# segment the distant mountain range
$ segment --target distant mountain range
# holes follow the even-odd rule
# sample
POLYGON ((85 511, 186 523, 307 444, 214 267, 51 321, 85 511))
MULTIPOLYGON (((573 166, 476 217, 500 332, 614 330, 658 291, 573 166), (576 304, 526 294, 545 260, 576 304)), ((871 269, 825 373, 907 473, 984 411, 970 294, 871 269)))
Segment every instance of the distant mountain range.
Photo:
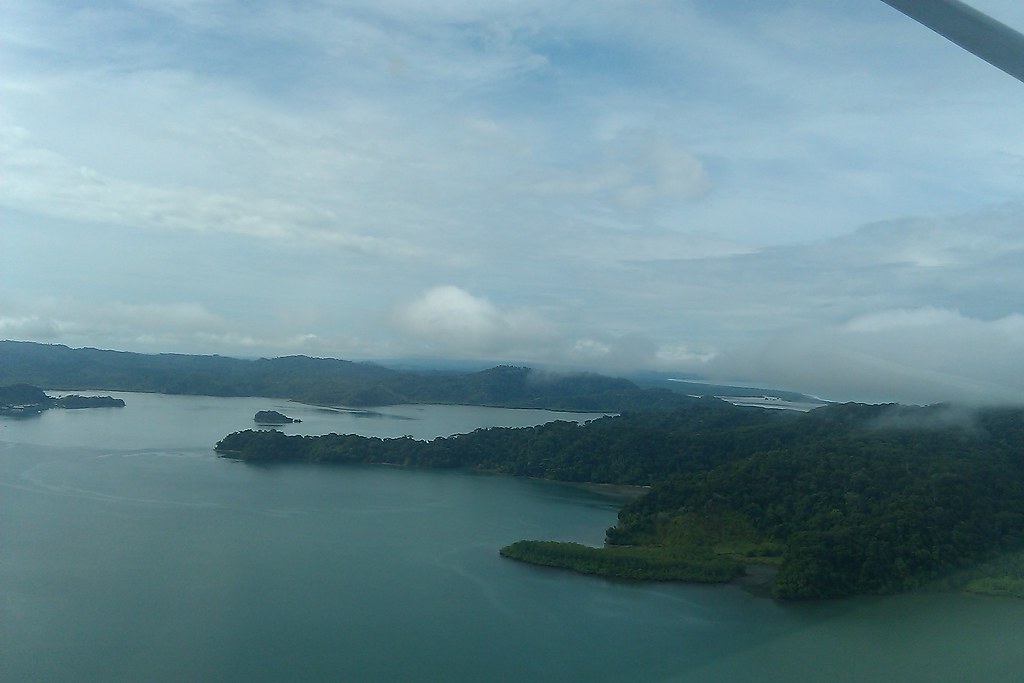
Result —
MULTIPOLYGON (((626 379, 590 373, 555 373, 514 366, 498 366, 478 372, 435 372, 392 369, 379 364, 302 356, 247 360, 213 355, 145 354, 14 341, 0 341, 0 385, 27 384, 60 390, 83 389, 223 396, 261 396, 290 399, 315 404, 361 407, 414 403, 439 403, 593 411, 634 411, 669 410, 691 402, 690 394, 742 396, 767 393, 764 389, 713 386, 681 382, 644 381, 645 387, 626 379)), ((788 400, 811 400, 798 394, 775 392, 771 395, 788 400)))

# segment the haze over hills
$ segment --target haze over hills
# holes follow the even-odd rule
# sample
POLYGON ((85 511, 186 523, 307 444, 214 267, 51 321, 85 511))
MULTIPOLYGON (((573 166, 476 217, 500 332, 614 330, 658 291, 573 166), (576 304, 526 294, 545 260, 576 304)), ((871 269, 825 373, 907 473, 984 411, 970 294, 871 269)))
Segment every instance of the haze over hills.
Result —
MULTIPOLYGON (((0 341, 0 385, 24 383, 55 389, 92 389, 223 396, 267 396, 320 404, 334 404, 358 407, 413 403, 459 403, 481 405, 608 411, 670 409, 684 405, 688 393, 740 396, 766 392, 762 389, 663 383, 642 387, 628 380, 589 373, 552 373, 523 367, 499 366, 476 372, 429 372, 391 369, 378 364, 302 356, 249 360, 226 357, 173 354, 144 354, 13 341, 0 341)), ((777 391, 778 398, 806 400, 802 395, 777 391)))

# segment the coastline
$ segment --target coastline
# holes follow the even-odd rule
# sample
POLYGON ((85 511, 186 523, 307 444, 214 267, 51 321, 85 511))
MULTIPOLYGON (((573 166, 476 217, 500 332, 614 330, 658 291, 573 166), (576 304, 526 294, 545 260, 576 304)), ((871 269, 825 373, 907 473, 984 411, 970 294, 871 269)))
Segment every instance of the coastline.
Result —
POLYGON ((650 485, 615 484, 608 483, 588 482, 558 482, 569 486, 585 490, 590 492, 597 493, 612 498, 628 501, 634 500, 641 497, 650 491, 650 485))

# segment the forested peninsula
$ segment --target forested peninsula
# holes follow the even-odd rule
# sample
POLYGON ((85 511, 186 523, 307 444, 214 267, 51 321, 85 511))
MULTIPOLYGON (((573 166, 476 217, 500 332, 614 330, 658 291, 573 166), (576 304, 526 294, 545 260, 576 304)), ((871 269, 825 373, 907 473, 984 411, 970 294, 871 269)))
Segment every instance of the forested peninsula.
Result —
MULTIPOLYGON (((550 541, 521 541, 502 548, 502 554, 515 559, 613 577, 725 582, 743 573, 746 566, 761 562, 778 567, 771 590, 778 598, 803 599, 905 591, 1024 549, 1024 410, 1015 408, 961 409, 945 405, 916 408, 893 405, 834 404, 805 414, 736 407, 715 399, 691 399, 677 410, 606 417, 583 424, 556 422, 532 428, 493 428, 427 442, 330 434, 317 437, 287 436, 274 430, 231 433, 215 446, 221 455, 251 462, 385 463, 419 467, 470 468, 564 481, 651 486, 647 494, 623 506, 601 549, 550 541)), ((1018 573, 991 579, 1008 592, 1018 592, 1024 585, 1018 573)))
POLYGON ((55 408, 78 409, 108 407, 125 407, 125 402, 121 399, 106 396, 84 396, 72 394, 61 397, 52 397, 48 395, 40 388, 25 384, 18 384, 9 386, 0 386, 0 415, 23 416, 37 414, 43 411, 55 408))

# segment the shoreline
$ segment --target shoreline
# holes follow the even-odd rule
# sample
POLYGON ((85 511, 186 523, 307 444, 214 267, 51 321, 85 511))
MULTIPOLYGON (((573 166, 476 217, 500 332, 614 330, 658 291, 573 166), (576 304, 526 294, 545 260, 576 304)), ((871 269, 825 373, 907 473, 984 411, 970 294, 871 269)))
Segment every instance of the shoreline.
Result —
MULTIPOLYGON (((612 498, 628 501, 637 499, 648 493, 651 489, 651 485, 614 484, 610 483, 588 482, 566 482, 560 481, 558 483, 572 487, 603 495, 612 498)), ((559 480, 547 480, 550 481, 557 481, 559 480)))

